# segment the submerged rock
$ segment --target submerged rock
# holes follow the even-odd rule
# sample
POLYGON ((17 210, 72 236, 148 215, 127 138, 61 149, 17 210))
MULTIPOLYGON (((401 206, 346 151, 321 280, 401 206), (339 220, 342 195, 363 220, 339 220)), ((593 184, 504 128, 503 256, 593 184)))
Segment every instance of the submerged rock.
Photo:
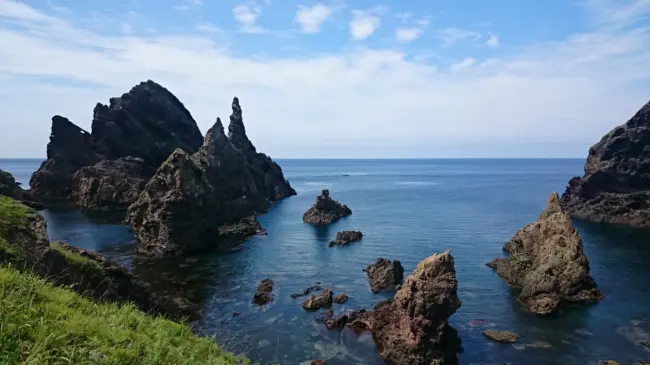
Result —
POLYGON ((322 290, 322 287, 319 285, 313 285, 303 290, 303 291, 304 292, 291 294, 291 298, 295 298, 293 299, 307 295, 309 295, 311 292, 318 291, 322 290))
POLYGON ((334 298, 334 302, 338 304, 342 304, 348 301, 349 297, 348 297, 347 293, 342 293, 340 294, 335 296, 334 298))
POLYGON ((308 311, 314 311, 318 310, 322 308, 331 308, 333 301, 333 294, 331 289, 325 289, 319 294, 312 296, 303 303, 303 308, 308 311))
POLYGON ((329 194, 329 190, 322 190, 321 195, 317 197, 316 203, 307 211, 303 215, 303 222, 319 225, 325 225, 336 221, 343 217, 349 216, 352 212, 346 205, 342 205, 338 202, 332 199, 329 194))
POLYGON ((268 303, 273 301, 273 297, 271 293, 273 289, 273 281, 267 278, 261 281, 257 288, 256 292, 253 298, 253 303, 260 306, 268 303))
POLYGON ((507 258, 498 258, 487 264, 512 285, 523 288, 519 299, 530 312, 540 315, 548 315, 556 312, 562 303, 580 303, 596 301, 604 297, 589 274, 589 264, 582 247, 582 241, 571 220, 561 207, 557 193, 553 193, 548 200, 548 205, 536 221, 523 228, 504 246, 504 250, 511 255, 507 258))
POLYGON ((346 245, 352 242, 354 242, 362 239, 363 235, 361 231, 343 231, 341 232, 337 232, 335 240, 330 242, 329 245, 330 247, 338 245, 346 245))
POLYGON ((564 208, 571 216, 596 222, 619 224, 643 228, 650 228, 650 177, 648 173, 650 166, 650 155, 648 151, 650 143, 650 102, 645 105, 626 123, 615 128, 601 138, 601 140, 590 148, 582 177, 575 177, 570 180, 561 201, 564 208))
POLYGON ((381 291, 393 289, 402 282, 404 270, 399 260, 390 261, 390 260, 383 258, 378 258, 375 263, 367 266, 363 271, 367 273, 372 292, 376 293, 381 291))
POLYGON ((50 140, 47 147, 47 159, 33 175, 30 182, 34 195, 46 201, 73 201, 88 210, 99 210, 124 209, 137 195, 135 191, 143 188, 142 179, 147 180, 159 165, 177 148, 191 153, 199 148, 203 139, 196 123, 182 103, 169 91, 155 82, 148 80, 137 85, 120 97, 110 99, 109 105, 97 104, 94 109, 91 133, 86 132, 62 116, 53 116, 50 140), (137 165, 131 160, 118 160, 127 157, 140 159, 137 165))
POLYGON ((460 340, 455 330, 448 325, 448 318, 462 305, 457 295, 457 283, 453 258, 447 250, 445 253, 432 255, 419 263, 413 273, 407 277, 402 287, 392 299, 380 303, 370 312, 358 311, 333 318, 325 323, 330 328, 340 328, 344 323, 356 330, 371 330, 381 356, 388 364, 405 365, 452 364, 457 362, 457 354, 460 349, 460 340))
POLYGON ((501 343, 514 343, 518 341, 519 335, 512 332, 507 331, 489 330, 483 331, 483 335, 492 340, 501 343))
POLYGON ((0 169, 0 195, 8 197, 17 200, 31 208, 40 210, 44 208, 43 204, 38 201, 30 192, 22 189, 20 185, 15 179, 12 174, 9 173, 0 169))

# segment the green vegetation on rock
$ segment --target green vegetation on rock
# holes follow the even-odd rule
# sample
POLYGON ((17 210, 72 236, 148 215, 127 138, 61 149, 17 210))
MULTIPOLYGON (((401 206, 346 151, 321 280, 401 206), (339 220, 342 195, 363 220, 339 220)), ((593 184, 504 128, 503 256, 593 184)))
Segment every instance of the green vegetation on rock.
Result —
POLYGON ((5 196, 0 196, 0 259, 3 259, 7 261, 18 262, 22 260, 24 254, 18 246, 10 244, 6 238, 11 230, 20 229, 25 227, 25 219, 31 215, 37 214, 35 211, 16 200, 5 196))

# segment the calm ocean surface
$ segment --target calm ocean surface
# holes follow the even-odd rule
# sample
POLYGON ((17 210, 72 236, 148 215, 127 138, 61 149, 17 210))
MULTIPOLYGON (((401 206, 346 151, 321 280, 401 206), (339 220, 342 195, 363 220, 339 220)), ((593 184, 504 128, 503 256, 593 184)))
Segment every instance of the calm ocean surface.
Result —
MULTIPOLYGON (((337 293, 345 291, 351 298, 346 304, 333 306, 335 313, 350 309, 368 308, 394 293, 372 294, 362 269, 379 257, 401 260, 407 274, 426 256, 449 249, 455 259, 462 306, 451 319, 451 324, 459 331, 465 351, 460 356, 460 364, 597 364, 604 359, 614 359, 624 364, 650 359, 650 352, 637 343, 650 337, 650 233, 577 222, 591 266, 591 273, 607 297, 597 305, 567 310, 559 319, 538 318, 521 311, 514 291, 483 264, 502 255, 502 246, 517 230, 536 219, 552 191, 562 192, 570 177, 582 174, 584 159, 574 160, 277 160, 299 195, 276 204, 260 220, 270 235, 250 239, 236 250, 225 253, 212 253, 185 260, 152 263, 133 259, 134 239, 126 227, 92 222, 77 212, 42 212, 47 219, 50 238, 98 251, 125 264, 135 272, 146 277, 162 288, 176 288, 204 305, 204 318, 195 325, 201 333, 212 335, 229 350, 246 354, 261 364, 308 364, 311 359, 324 358, 328 364, 382 364, 369 335, 357 336, 349 331, 328 331, 316 320, 321 314, 303 312, 300 299, 294 301, 289 295, 317 282, 337 293), (352 209, 354 214, 326 228, 318 229, 303 223, 301 218, 323 188, 329 188, 332 196, 352 209), (268 277, 275 281, 275 302, 263 307, 255 307, 250 303, 258 281, 268 277), (498 345, 485 340, 480 332, 488 328, 510 330, 522 335, 516 345, 498 345), (327 244, 337 231, 356 228, 364 233, 363 240, 348 247, 328 248, 327 244), (528 348, 524 345, 543 340, 552 345, 551 349, 528 348), (231 316, 234 311, 242 313, 237 317, 231 316)), ((40 164, 40 160, 0 160, 0 168, 12 173, 27 186, 31 174, 40 164)))

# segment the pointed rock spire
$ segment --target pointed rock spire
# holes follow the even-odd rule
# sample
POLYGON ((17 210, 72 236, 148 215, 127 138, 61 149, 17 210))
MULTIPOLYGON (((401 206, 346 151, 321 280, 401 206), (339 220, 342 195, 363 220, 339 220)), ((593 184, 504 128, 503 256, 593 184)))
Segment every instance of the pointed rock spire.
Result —
POLYGON ((219 117, 215 123, 207 132, 202 146, 200 149, 211 154, 222 148, 229 142, 225 134, 224 127, 219 117))
POLYGON ((232 113, 230 117, 229 131, 228 136, 231 141, 235 147, 246 152, 250 151, 252 152, 256 152, 256 149, 249 139, 248 139, 243 121, 242 110, 237 97, 234 97, 232 104, 232 113))

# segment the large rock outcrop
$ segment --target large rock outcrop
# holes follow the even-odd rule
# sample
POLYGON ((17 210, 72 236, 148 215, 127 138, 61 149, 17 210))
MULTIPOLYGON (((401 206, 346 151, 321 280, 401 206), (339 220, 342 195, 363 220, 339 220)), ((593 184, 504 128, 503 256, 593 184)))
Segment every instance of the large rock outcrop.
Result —
POLYGON ((31 189, 35 196, 47 202, 56 201, 74 201, 78 206, 90 210, 123 209, 134 200, 135 190, 143 187, 141 179, 147 180, 159 165, 177 148, 193 153, 199 148, 203 139, 196 123, 182 103, 169 90, 150 80, 141 83, 120 97, 110 99, 109 105, 97 104, 94 110, 91 133, 86 132, 62 116, 53 116, 50 140, 47 147, 47 159, 33 175, 30 182, 31 189), (130 157, 135 159, 120 159, 130 157))
POLYGON ((402 282, 404 270, 399 260, 392 261, 384 258, 377 258, 375 263, 367 266, 363 271, 367 273, 368 278, 371 288, 374 293, 393 289, 402 282))
POLYGON ((549 197, 547 208, 542 212, 537 221, 530 224, 518 231, 512 239, 505 244, 504 250, 511 255, 507 258, 498 258, 487 264, 512 285, 523 288, 518 300, 531 312, 540 315, 547 315, 557 312, 562 304, 597 301, 603 297, 596 284, 589 274, 589 263, 583 252, 582 241, 569 216, 562 209, 557 192, 549 197))
POLYGON ((138 253, 156 257, 180 255, 196 252, 208 247, 214 247, 225 241, 226 236, 246 236, 263 231, 254 215, 262 213, 269 207, 269 200, 287 196, 293 190, 283 177, 281 171, 258 169, 258 154, 244 133, 238 100, 234 98, 233 109, 235 127, 230 127, 238 133, 231 132, 232 138, 227 138, 220 118, 207 133, 203 144, 197 152, 191 155, 179 149, 166 160, 147 184, 136 202, 129 207, 126 221, 132 227, 139 242, 138 253), (238 149, 235 141, 244 147, 238 149))
POLYGON ((20 185, 10 173, 0 169, 0 195, 12 198, 19 201, 28 206, 34 209, 43 209, 43 205, 28 191, 22 189, 20 185))
POLYGON ((457 282, 453 258, 448 251, 441 254, 435 254, 420 262, 412 274, 408 276, 400 289, 392 299, 380 303, 370 312, 360 311, 342 315, 326 321, 327 326, 331 328, 340 327, 346 324, 355 330, 371 330, 380 354, 389 364, 404 365, 457 364, 457 354, 460 349, 460 341, 455 330, 448 325, 448 319, 462 305, 457 295, 457 282))
POLYGON ((338 202, 332 199, 330 196, 329 190, 324 189, 318 197, 317 196, 316 202, 311 208, 304 213, 303 218, 303 222, 319 225, 326 225, 334 222, 343 217, 349 216, 353 212, 346 205, 342 205, 338 202))
POLYGON ((650 102, 644 106, 626 123, 615 128, 589 149, 589 154, 584 169, 584 177, 575 177, 570 180, 561 201, 565 210, 574 217, 599 222, 625 225, 643 228, 650 228, 650 102))

